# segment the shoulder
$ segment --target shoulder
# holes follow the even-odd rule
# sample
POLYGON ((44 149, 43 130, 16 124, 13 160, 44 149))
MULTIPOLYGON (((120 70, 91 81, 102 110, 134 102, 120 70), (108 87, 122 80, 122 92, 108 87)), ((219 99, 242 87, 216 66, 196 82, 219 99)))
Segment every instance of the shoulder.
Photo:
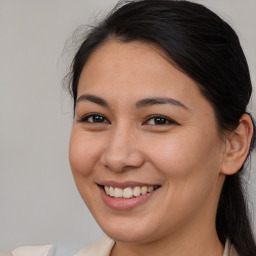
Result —
POLYGON ((50 256, 50 254, 49 254, 51 250, 51 245, 47 245, 43 246, 26 246, 17 248, 11 252, 7 253, 0 253, 0 256, 50 256))
POLYGON ((96 256, 94 255, 101 256, 109 256, 112 249, 114 245, 115 241, 109 238, 109 237, 105 237, 87 246, 78 252, 75 256, 96 256))

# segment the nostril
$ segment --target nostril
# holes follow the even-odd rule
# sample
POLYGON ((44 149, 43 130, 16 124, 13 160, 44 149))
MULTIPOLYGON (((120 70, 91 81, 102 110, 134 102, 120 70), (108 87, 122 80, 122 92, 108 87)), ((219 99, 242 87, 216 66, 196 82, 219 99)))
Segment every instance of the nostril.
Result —
POLYGON ((120 172, 130 170, 134 168, 138 168, 142 166, 144 162, 143 156, 138 155, 136 155, 141 153, 132 152, 129 154, 121 156, 120 154, 115 155, 111 155, 107 153, 102 157, 101 162, 105 167, 115 172, 120 172))

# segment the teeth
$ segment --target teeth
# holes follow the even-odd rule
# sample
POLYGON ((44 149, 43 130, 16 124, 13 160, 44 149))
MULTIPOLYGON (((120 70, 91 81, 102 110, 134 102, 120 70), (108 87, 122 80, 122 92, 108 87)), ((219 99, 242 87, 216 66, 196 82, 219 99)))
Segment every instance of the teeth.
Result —
POLYGON ((129 187, 123 189, 119 188, 114 188, 110 186, 104 186, 105 193, 112 197, 119 198, 128 198, 137 197, 144 194, 152 192, 154 189, 154 187, 152 186, 147 187, 147 186, 138 187, 138 186, 133 188, 133 189, 129 187))
POLYGON ((153 186, 151 186, 147 188, 147 192, 152 192, 154 190, 153 186))
POLYGON ((114 188, 112 187, 110 187, 109 191, 109 195, 112 196, 114 196, 114 188))
POLYGON ((110 188, 106 186, 103 188, 105 188, 105 192, 109 195, 110 195, 110 188))
POLYGON ((123 197, 126 198, 131 198, 133 196, 133 192, 132 188, 128 187, 128 188, 123 189, 123 197))
POLYGON ((133 196, 135 196, 136 197, 140 195, 141 191, 140 187, 134 187, 133 192, 133 196))
POLYGON ((145 186, 144 185, 141 189, 141 194, 143 195, 147 193, 147 187, 145 186))
POLYGON ((123 192, 122 189, 118 188, 115 188, 114 191, 114 197, 119 198, 121 198, 123 196, 123 192))

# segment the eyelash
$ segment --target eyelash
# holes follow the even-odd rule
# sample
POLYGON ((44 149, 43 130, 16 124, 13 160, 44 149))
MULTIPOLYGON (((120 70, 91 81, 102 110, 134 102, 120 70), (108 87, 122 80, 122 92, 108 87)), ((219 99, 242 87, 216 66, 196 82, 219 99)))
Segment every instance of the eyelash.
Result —
POLYGON ((154 115, 149 117, 142 123, 145 124, 149 122, 150 120, 154 120, 155 118, 155 120, 154 124, 147 124, 149 125, 153 125, 158 126, 169 125, 176 124, 178 123, 173 120, 167 117, 160 115, 154 115), (160 121, 159 125, 158 123, 157 125, 156 122, 157 118, 159 122, 160 121), (163 122, 165 123, 160 123, 163 122))
POLYGON ((88 114, 84 116, 80 119, 77 121, 80 122, 95 123, 110 123, 103 115, 96 113, 92 113, 94 114, 88 114), (103 120, 103 122, 93 122, 93 120, 91 121, 89 121, 89 118, 97 118, 95 117, 100 118, 98 119, 99 121, 101 117, 101 120, 103 120))
MULTIPOLYGON (((143 125, 147 125, 163 126, 175 124, 179 124, 178 123, 171 119, 167 117, 160 115, 153 115, 153 116, 146 117, 148 118, 143 122, 143 125), (155 120, 153 124, 148 122, 151 120, 155 120), (156 122, 157 122, 161 122, 157 124, 156 122), (157 120, 158 118, 158 121, 157 120)), ((88 114, 84 116, 80 119, 78 120, 79 122, 96 123, 110 123, 103 115, 96 113, 92 113, 94 114, 88 114), (97 122, 95 118, 98 118, 99 122, 97 122), (92 118, 92 119, 90 122, 89 119, 92 118)))

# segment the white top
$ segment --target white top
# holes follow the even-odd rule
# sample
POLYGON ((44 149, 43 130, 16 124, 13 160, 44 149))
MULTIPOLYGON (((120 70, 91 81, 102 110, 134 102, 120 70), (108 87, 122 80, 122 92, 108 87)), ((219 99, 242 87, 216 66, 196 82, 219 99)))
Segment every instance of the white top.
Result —
MULTIPOLYGON (((73 256, 109 256, 112 249, 115 243, 116 242, 108 237, 105 237, 87 246, 81 250, 75 255, 73 256)), ((45 245, 47 246, 30 246, 20 247, 16 249, 10 253, 0 254, 0 256, 49 256, 50 251, 51 247, 50 245, 45 245)), ((227 240, 225 247, 223 256, 239 256, 231 245, 229 241, 227 240)))
POLYGON ((109 256, 112 249, 115 243, 115 241, 110 238, 106 236, 99 240, 89 245, 77 253, 75 256, 96 256, 94 255, 101 256, 109 256))
POLYGON ((51 247, 51 245, 46 245, 44 246, 28 246, 20 247, 16 249, 9 253, 0 253, 0 256, 47 256, 50 251, 51 247))

